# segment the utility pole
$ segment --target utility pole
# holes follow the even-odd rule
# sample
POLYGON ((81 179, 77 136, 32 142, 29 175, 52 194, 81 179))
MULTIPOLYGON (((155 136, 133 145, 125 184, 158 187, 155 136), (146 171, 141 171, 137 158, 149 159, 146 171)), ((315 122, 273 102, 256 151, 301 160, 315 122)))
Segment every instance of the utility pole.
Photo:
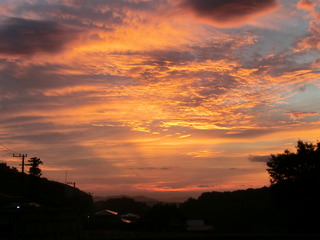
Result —
POLYGON ((27 154, 21 154, 17 155, 13 154, 13 157, 17 157, 22 158, 22 162, 21 166, 22 166, 21 174, 22 172, 21 177, 21 190, 20 188, 21 194, 21 201, 20 205, 22 206, 20 206, 22 209, 24 202, 24 168, 25 164, 24 161, 26 156, 27 158, 27 154))
POLYGON ((22 165, 21 163, 22 169, 22 173, 24 173, 24 164, 25 166, 24 161, 25 157, 27 157, 27 154, 21 154, 17 155, 13 154, 13 157, 21 157, 22 159, 22 165))
POLYGON ((76 186, 76 182, 66 182, 67 185, 73 185, 73 198, 75 202, 75 198, 76 186))

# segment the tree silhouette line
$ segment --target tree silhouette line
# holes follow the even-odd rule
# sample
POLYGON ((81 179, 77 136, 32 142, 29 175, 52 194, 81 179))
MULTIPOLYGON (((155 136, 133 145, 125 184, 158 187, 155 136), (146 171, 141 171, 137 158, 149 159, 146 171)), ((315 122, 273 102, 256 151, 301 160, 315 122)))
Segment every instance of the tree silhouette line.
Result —
POLYGON ((320 143, 314 144, 298 140, 295 153, 287 150, 279 154, 272 154, 266 164, 266 169, 270 177, 270 186, 256 189, 239 190, 230 192, 206 192, 201 194, 197 199, 191 198, 180 204, 166 203, 158 203, 151 207, 140 203, 135 203, 133 199, 121 198, 110 200, 95 202, 96 210, 110 209, 122 212, 125 209, 134 211, 142 216, 139 227, 149 231, 179 231, 186 229, 187 219, 199 219, 203 220, 205 224, 213 226, 216 233, 269 234, 275 233, 286 234, 301 234, 318 233, 320 232, 317 219, 319 215, 320 175, 320 143))

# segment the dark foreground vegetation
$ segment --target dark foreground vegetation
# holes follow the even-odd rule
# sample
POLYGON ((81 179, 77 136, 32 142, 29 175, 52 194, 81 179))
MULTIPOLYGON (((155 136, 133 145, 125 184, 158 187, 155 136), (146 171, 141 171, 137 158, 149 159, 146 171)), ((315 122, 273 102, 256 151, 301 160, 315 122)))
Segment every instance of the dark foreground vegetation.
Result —
POLYGON ((91 195, 71 186, 30 175, 23 175, 15 169, 9 167, 4 163, 0 163, 0 239, 126 239, 273 239, 320 239, 319 217, 320 211, 320 144, 303 143, 299 140, 296 153, 285 151, 281 154, 271 155, 267 168, 271 181, 271 186, 258 189, 251 189, 228 192, 210 192, 204 193, 197 199, 191 198, 182 203, 150 203, 139 201, 126 197, 108 199, 93 203, 91 195), (21 189, 21 181, 23 177, 25 185, 21 189))
POLYGON ((88 194, 78 189, 62 183, 47 180, 46 178, 41 178, 32 174, 23 174, 15 169, 2 162, 0 165, 0 239, 51 239, 63 239, 62 236, 76 236, 83 228, 84 222, 93 207, 92 197, 88 194))

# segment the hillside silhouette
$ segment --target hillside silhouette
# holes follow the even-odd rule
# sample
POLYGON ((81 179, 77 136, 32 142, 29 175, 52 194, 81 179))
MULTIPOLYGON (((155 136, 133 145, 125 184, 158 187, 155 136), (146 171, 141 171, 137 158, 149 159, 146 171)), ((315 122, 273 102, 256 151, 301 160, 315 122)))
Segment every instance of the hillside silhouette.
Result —
POLYGON ((56 236, 54 239, 59 239, 61 235, 72 239, 77 237, 83 230, 83 223, 92 210, 93 204, 91 195, 71 186, 39 177, 18 172, 17 169, 9 167, 5 162, 0 162, 0 232, 1 234, 0 239, 42 239, 43 237, 56 236))
POLYGON ((8 203, 14 198, 19 204, 23 193, 24 202, 27 203, 33 202, 46 207, 75 207, 79 209, 79 211, 89 211, 92 204, 92 197, 88 194, 74 187, 58 182, 26 174, 23 177, 23 190, 21 190, 21 183, 22 173, 16 169, 8 166, 6 163, 0 163, 0 181, 1 185, 0 192, 1 196, 0 201, 1 205, 8 203))

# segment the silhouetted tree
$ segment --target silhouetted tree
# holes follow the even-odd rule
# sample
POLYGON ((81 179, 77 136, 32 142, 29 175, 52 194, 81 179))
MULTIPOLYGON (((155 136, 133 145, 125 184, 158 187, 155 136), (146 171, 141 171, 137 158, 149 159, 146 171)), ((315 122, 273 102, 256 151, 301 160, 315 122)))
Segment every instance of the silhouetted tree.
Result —
POLYGON ((320 198, 320 143, 315 144, 311 143, 303 142, 299 140, 296 146, 296 152, 291 152, 287 150, 280 154, 272 155, 267 165, 269 167, 267 170, 270 176, 271 187, 273 195, 273 199, 279 211, 282 211, 283 215, 286 219, 286 228, 292 231, 317 231, 318 227, 315 220, 320 214, 320 208, 319 204, 320 198))
POLYGON ((230 192, 207 192, 203 193, 196 199, 191 198, 180 205, 180 208, 187 219, 202 219, 208 225, 212 225, 217 233, 239 233, 262 232, 268 233, 269 232, 275 231, 276 223, 274 219, 275 217, 273 210, 273 206, 270 203, 270 189, 266 187, 258 189, 239 190, 230 192))
POLYGON ((0 162, 0 169, 4 171, 11 172, 18 172, 17 168, 8 166, 7 163, 3 162, 0 162))
POLYGON ((29 164, 26 165, 30 166, 29 173, 29 174, 33 176, 40 177, 42 174, 42 172, 40 168, 39 169, 39 165, 42 165, 43 163, 40 159, 40 158, 35 157, 28 159, 29 164))
POLYGON ((296 147, 297 149, 297 153, 290 152, 289 150, 285 150, 284 153, 275 155, 273 153, 269 162, 267 162, 268 169, 267 170, 270 176, 271 184, 280 184, 286 182, 290 182, 298 184, 310 184, 319 183, 320 175, 320 141, 316 144, 311 143, 303 142, 299 140, 296 147))

